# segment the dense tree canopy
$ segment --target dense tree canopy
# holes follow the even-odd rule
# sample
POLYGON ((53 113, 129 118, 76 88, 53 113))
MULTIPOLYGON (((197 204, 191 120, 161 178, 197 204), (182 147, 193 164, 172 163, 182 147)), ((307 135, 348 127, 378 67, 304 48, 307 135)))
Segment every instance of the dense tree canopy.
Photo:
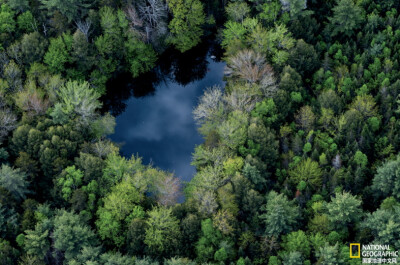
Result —
MULTIPOLYGON (((218 1, 214 0, 151 0, 129 1, 99 0, 0 0, 0 264, 137 265, 161 265, 227 264, 231 265, 360 264, 359 259, 349 259, 349 241, 364 244, 386 244, 396 250, 400 248, 400 72, 399 68, 400 2, 393 0, 338 0, 332 1, 278 0, 218 1), (197 102, 192 114, 205 141, 194 148, 192 160, 196 172, 190 182, 183 182, 172 173, 160 169, 156 165, 143 163, 139 153, 129 158, 122 155, 119 145, 107 138, 114 130, 116 120, 105 108, 105 94, 111 92, 132 93, 111 82, 120 76, 131 76, 138 85, 132 91, 140 94, 142 80, 164 72, 163 63, 156 60, 169 52, 191 61, 189 50, 197 51, 196 45, 211 44, 207 57, 203 54, 204 63, 192 62, 207 70, 207 59, 225 62, 225 87, 209 86, 197 102)), ((177 68, 173 61, 169 68, 177 68)))

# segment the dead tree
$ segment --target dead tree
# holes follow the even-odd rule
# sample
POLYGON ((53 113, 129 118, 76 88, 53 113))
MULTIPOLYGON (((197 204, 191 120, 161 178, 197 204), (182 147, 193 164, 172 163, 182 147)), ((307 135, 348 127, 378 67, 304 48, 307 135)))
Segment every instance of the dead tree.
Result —
POLYGON ((77 28, 84 34, 87 41, 89 41, 89 38, 91 26, 92 24, 90 20, 86 19, 85 21, 80 20, 76 22, 75 23, 77 28))

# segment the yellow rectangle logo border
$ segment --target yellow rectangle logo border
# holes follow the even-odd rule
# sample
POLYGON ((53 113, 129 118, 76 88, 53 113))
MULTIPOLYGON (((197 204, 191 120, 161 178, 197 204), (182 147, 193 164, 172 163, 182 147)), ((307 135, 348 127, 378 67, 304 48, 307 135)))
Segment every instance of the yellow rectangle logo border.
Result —
POLYGON ((350 258, 360 258, 361 250, 360 243, 350 243, 350 258), (358 254, 357 256, 353 256, 352 249, 353 246, 357 246, 358 248, 358 254))

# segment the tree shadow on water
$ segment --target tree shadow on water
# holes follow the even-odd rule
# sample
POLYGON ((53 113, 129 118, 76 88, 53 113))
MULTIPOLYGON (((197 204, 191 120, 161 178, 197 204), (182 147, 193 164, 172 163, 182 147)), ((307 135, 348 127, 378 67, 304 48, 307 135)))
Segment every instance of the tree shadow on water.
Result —
POLYGON ((102 111, 111 113, 112 115, 117 116, 123 113, 127 106, 126 101, 133 97, 137 98, 154 95, 156 92, 156 87, 163 83, 167 85, 172 82, 185 86, 192 82, 203 79, 208 71, 208 52, 212 46, 212 41, 206 40, 190 50, 184 53, 182 53, 172 48, 167 49, 159 58, 156 66, 153 70, 143 74, 134 79, 131 74, 126 72, 118 73, 106 83, 107 90, 106 94, 100 99, 103 103, 102 111))

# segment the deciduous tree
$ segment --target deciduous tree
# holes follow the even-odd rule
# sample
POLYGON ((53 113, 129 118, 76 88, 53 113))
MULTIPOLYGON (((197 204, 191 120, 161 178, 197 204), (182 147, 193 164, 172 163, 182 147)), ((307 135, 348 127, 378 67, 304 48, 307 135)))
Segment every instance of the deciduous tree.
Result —
POLYGON ((65 85, 61 87, 57 94, 58 94, 63 112, 73 118, 77 117, 87 124, 95 115, 95 112, 102 104, 98 101, 99 95, 93 88, 91 88, 88 82, 68 81, 65 85))
POLYGON ((289 170, 289 174, 296 185, 303 181, 309 189, 315 190, 320 188, 322 184, 322 171, 319 167, 318 162, 313 161, 311 158, 307 158, 299 163, 295 168, 290 171, 289 170))
POLYGON ((227 62, 227 67, 225 71, 225 74, 234 76, 242 79, 250 83, 254 83, 260 81, 266 75, 273 72, 272 67, 268 65, 263 55, 252 50, 241 50, 234 56, 228 57, 227 62))
POLYGON ((233 150, 236 150, 239 146, 243 145, 246 139, 248 120, 248 115, 240 111, 233 111, 229 116, 227 120, 223 122, 218 128, 218 132, 221 137, 221 142, 233 150))
POLYGON ((12 10, 8 4, 3 3, 0 7, 0 33, 10 33, 14 32, 16 25, 16 23, 14 19, 15 12, 12 10))
POLYGON ((238 22, 243 22, 243 20, 250 12, 250 8, 247 3, 243 2, 230 2, 225 8, 225 10, 228 15, 229 19, 238 22))
POLYGON ((176 217, 172 215, 172 210, 167 208, 161 207, 156 207, 148 212, 148 217, 146 221, 147 225, 145 232, 146 236, 144 241, 146 245, 150 248, 151 252, 155 254, 160 254, 171 255, 176 248, 180 238, 179 221, 176 217))
POLYGON ((169 27, 172 34, 171 38, 169 40, 179 51, 184 52, 190 49, 196 45, 200 42, 200 38, 203 34, 202 26, 205 22, 205 16, 202 3, 198 0, 168 0, 168 5, 173 15, 173 19, 169 22, 169 27))
POLYGON ((125 180, 113 187, 108 195, 104 199, 104 206, 99 207, 97 212, 98 218, 96 224, 99 234, 102 239, 107 239, 112 240, 114 245, 120 247, 125 241, 126 236, 123 232, 129 215, 132 215, 130 219, 134 219, 136 217, 143 217, 144 213, 142 208, 138 204, 142 199, 143 195, 138 192, 131 181, 125 180))

